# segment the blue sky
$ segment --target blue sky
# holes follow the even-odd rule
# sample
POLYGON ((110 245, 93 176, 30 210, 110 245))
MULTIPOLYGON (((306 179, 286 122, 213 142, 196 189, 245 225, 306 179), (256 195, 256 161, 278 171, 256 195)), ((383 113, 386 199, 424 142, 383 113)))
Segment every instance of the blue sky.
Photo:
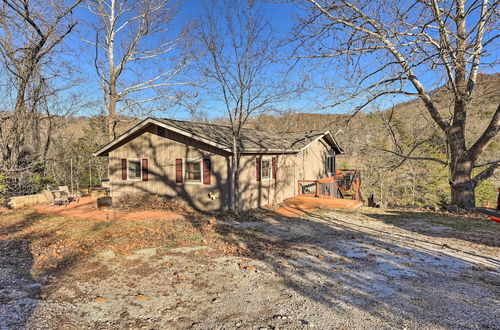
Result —
MULTIPOLYGON (((343 71, 342 63, 335 59, 331 59, 319 66, 320 70, 311 70, 309 66, 305 70, 311 77, 310 86, 317 85, 298 96, 291 97, 286 101, 275 105, 279 109, 289 109, 302 112, 341 113, 351 112, 357 102, 348 103, 332 108, 319 109, 321 105, 325 105, 333 101, 337 93, 348 93, 353 86, 349 78, 349 72, 343 71), (331 89, 329 94, 322 87, 332 85, 338 89, 331 89)), ((95 48, 81 40, 83 39, 94 39, 94 33, 88 26, 97 19, 83 6, 75 10, 74 17, 81 21, 77 28, 78 33, 71 34, 65 41, 73 53, 64 58, 71 62, 78 71, 78 76, 82 78, 82 82, 73 90, 87 101, 94 102, 94 106, 87 107, 81 114, 86 115, 94 114, 102 102, 102 95, 93 63, 95 48)), ((286 39, 294 24, 294 17, 303 14, 294 4, 287 2, 267 1, 258 3, 262 6, 263 15, 269 20, 276 39, 286 39)), ((171 25, 172 36, 178 35, 185 25, 199 18, 203 11, 199 0, 185 0, 180 3, 179 11, 171 25)), ((206 116, 213 117, 224 115, 223 107, 217 100, 200 89, 195 90, 187 88, 191 93, 197 96, 187 100, 192 104, 199 103, 195 106, 204 111, 206 116)), ((187 111, 180 105, 172 108, 159 105, 155 115, 168 117, 189 118, 187 111)), ((405 98, 391 96, 383 99, 376 105, 380 108, 385 108, 395 103, 406 100, 405 98)), ((194 67, 179 76, 179 81, 197 81, 198 75, 194 67)), ((423 70, 419 72, 425 85, 433 85, 437 83, 432 73, 423 70)), ((292 45, 286 45, 280 48, 281 59, 291 55, 292 45)), ((290 61, 281 61, 276 66, 277 72, 288 68, 290 61)), ((302 80, 299 71, 292 71, 290 77, 296 80, 302 80)), ((365 61, 377 65, 377 58, 373 56, 366 56, 365 61)), ((139 67, 134 67, 138 71, 143 70, 144 76, 148 73, 146 69, 139 67)), ((486 68, 488 73, 495 72, 496 67, 486 68)), ((494 51, 490 58, 498 59, 498 55, 494 51)), ((316 64, 320 61, 308 61, 312 64, 316 64)), ((154 43, 155 39, 148 41, 154 43)))
MULTIPOLYGON (((78 26, 78 32, 69 37, 65 42, 76 52, 78 61, 74 63, 84 77, 84 81, 79 87, 81 94, 90 100, 97 100, 97 106, 101 106, 102 95, 93 63, 95 52, 94 47, 82 41, 82 39, 95 39, 94 32, 89 26, 97 19, 83 6, 75 10, 75 16, 81 21, 78 26)), ((293 24, 293 15, 298 11, 296 7, 289 3, 282 3, 260 2, 262 12, 267 18, 271 24, 271 28, 277 38, 286 38, 293 24)), ((183 28, 199 18, 204 12, 199 0, 186 0, 181 2, 176 16, 170 25, 171 36, 177 36, 183 28)), ((197 98, 186 100, 190 103, 200 102, 200 107, 208 117, 216 117, 224 115, 222 104, 218 103, 215 99, 209 99, 202 89, 193 90, 188 88, 197 98)), ((155 112, 155 115, 187 119, 189 115, 182 106, 177 106, 170 109, 161 109, 155 112)), ((275 106, 287 109, 292 108, 307 112, 307 97, 300 97, 275 106)), ((192 67, 179 76, 179 80, 196 81, 193 75, 197 74, 195 66, 192 67)), ((94 113, 97 109, 93 108, 85 112, 85 116, 94 113)), ((287 46, 282 49, 283 58, 287 54, 287 46)), ((284 61, 281 65, 283 69, 289 64, 284 61)))

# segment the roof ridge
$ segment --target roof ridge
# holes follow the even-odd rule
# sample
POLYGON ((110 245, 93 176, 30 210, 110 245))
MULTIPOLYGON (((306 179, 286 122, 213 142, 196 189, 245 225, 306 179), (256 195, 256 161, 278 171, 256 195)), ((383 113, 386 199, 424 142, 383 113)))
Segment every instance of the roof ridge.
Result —
MULTIPOLYGON (((272 134, 296 133, 305 133, 310 132, 325 133, 330 130, 328 130, 324 131, 320 129, 299 130, 295 131, 271 131, 258 128, 250 127, 242 127, 242 129, 255 131, 264 132, 272 134)), ((189 120, 183 120, 160 117, 160 118, 157 117, 156 119, 160 119, 177 122, 190 123, 207 125, 214 126, 219 126, 229 128, 231 128, 231 126, 227 124, 220 124, 208 122, 195 121, 189 120)))
POLYGON ((207 125, 216 126, 231 127, 228 125, 222 124, 218 124, 206 122, 197 121, 187 120, 182 120, 167 118, 161 117, 157 117, 154 119, 160 119, 177 122, 189 123, 202 124, 207 125))

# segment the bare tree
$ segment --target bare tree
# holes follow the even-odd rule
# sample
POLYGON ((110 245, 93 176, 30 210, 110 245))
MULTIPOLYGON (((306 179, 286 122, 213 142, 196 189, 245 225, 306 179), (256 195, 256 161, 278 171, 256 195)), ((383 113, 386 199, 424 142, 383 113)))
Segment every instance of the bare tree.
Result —
MULTIPOLYGON (((476 85, 480 67, 496 67, 497 58, 489 52, 497 50, 495 42, 499 35, 494 28, 498 21, 498 1, 478 0, 423 0, 404 2, 389 0, 380 1, 358 0, 305 0, 299 2, 306 5, 310 15, 302 20, 297 36, 300 41, 296 56, 302 58, 316 58, 323 61, 336 58, 347 58, 345 66, 350 70, 353 88, 348 99, 357 101, 356 112, 388 95, 398 95, 420 98, 432 121, 443 134, 449 158, 445 160, 429 157, 424 158, 450 167, 449 181, 451 189, 451 203, 470 210, 475 206, 474 189, 500 166, 498 158, 479 162, 480 157, 497 135, 500 128, 500 106, 496 106, 488 125, 475 141, 467 141, 467 118, 470 105, 477 98, 476 85), (439 109, 438 100, 432 92, 437 86, 444 86, 452 95, 450 115, 439 109), (483 170, 473 176, 472 169, 485 166, 483 170)), ((396 150, 395 154, 410 159, 422 158, 396 150)), ((343 99, 335 104, 347 101, 343 99)))
POLYGON ((202 73, 207 80, 207 91, 215 93, 216 98, 223 104, 225 115, 231 127, 232 143, 231 190, 231 204, 235 212, 239 212, 239 182, 241 150, 241 136, 242 130, 250 117, 268 111, 271 106, 282 100, 291 91, 285 88, 286 84, 276 68, 276 44, 273 39, 269 23, 253 0, 245 1, 215 0, 204 2, 205 11, 197 32, 206 49, 206 56, 200 65, 202 73))
POLYGON ((95 15, 98 20, 94 23, 95 33, 95 39, 84 40, 95 46, 95 66, 103 92, 103 98, 108 124, 108 136, 111 141, 116 135, 116 125, 120 114, 145 115, 152 111, 147 107, 162 99, 173 97, 165 90, 169 87, 180 84, 174 80, 188 63, 188 56, 181 53, 179 48, 186 35, 185 31, 173 38, 167 38, 170 24, 175 15, 175 3, 171 0, 88 0, 88 10, 95 15))
POLYGON ((72 32, 76 24, 72 18, 72 10, 83 0, 46 2, 30 0, 2 0, 0 4, 0 46, 1 66, 5 68, 9 94, 4 97, 6 111, 0 114, 0 151, 2 159, 0 171, 8 178, 10 194, 29 193, 29 177, 35 170, 45 167, 51 140, 52 122, 50 99, 64 88, 61 83, 63 79, 60 65, 62 61, 60 54, 63 40, 72 32))

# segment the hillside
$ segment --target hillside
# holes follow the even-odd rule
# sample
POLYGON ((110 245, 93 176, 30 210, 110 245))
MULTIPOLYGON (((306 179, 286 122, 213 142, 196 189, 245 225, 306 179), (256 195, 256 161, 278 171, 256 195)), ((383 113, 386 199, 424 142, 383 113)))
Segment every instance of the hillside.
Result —
MULTIPOLYGON (((346 154, 338 157, 338 167, 343 168, 356 168, 362 170, 364 196, 374 193, 377 202, 410 205, 433 205, 446 203, 449 197, 448 169, 439 164, 425 161, 407 161, 402 163, 402 158, 382 150, 396 150, 387 128, 390 127, 403 153, 408 153, 410 149, 423 140, 427 141, 416 148, 411 156, 432 156, 445 160, 447 155, 442 132, 437 129, 420 100, 412 100, 382 111, 367 113, 348 114, 286 113, 279 115, 261 115, 250 120, 248 126, 266 130, 279 131, 303 131, 313 129, 321 129, 330 130, 345 149, 346 154)), ((53 132, 49 151, 50 159, 40 176, 38 184, 42 187, 49 183, 71 185, 88 186, 90 178, 95 185, 102 179, 107 177, 107 159, 93 157, 92 153, 108 140, 103 132, 105 128, 103 118, 95 117, 76 117, 56 118, 53 122, 53 132)), ((472 105, 468 115, 467 140, 469 144, 478 137, 487 124, 500 101, 500 74, 494 75, 481 75, 476 93, 477 102, 472 105)), ((445 118, 450 118, 451 114, 449 93, 444 87, 432 93, 438 100, 439 110, 445 118)), ((477 189, 478 205, 494 200, 495 190, 491 181, 485 183, 477 189)), ((500 144, 497 138, 483 155, 482 160, 500 159, 500 144)), ((120 133, 137 123, 138 119, 124 118, 117 126, 120 133)))
MULTIPOLYGON (((327 128, 334 134, 346 151, 345 155, 339 157, 339 167, 363 169, 363 173, 365 197, 374 192, 376 200, 396 204, 424 205, 445 203, 449 199, 448 173, 446 168, 436 163, 425 161, 406 161, 400 166, 402 158, 381 150, 397 150, 388 129, 389 126, 403 153, 407 154, 414 146, 426 140, 413 151, 412 156, 431 156, 446 160, 447 154, 442 132, 437 128, 421 101, 418 99, 398 104, 391 108, 370 113, 359 113, 352 115, 298 113, 287 113, 280 116, 262 115, 252 120, 251 125, 257 128, 269 130, 305 130, 313 128, 327 128)), ((468 145, 474 142, 488 124, 500 101, 500 74, 493 75, 480 75, 475 93, 476 101, 468 111, 467 133, 466 137, 468 145)), ((450 93, 445 87, 432 92, 433 98, 437 99, 438 109, 444 118, 451 119, 452 113, 450 93)), ((490 179, 476 190, 479 205, 495 199, 495 189, 490 179)), ((498 140, 493 142, 483 154, 481 160, 500 159, 500 144, 498 140)))

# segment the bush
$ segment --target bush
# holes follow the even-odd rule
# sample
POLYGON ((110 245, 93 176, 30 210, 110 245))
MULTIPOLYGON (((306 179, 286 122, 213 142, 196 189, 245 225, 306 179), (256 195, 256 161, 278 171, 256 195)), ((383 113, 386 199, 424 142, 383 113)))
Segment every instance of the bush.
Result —
POLYGON ((163 197, 158 195, 146 194, 126 194, 114 200, 113 206, 121 210, 128 212, 138 210, 163 210, 177 213, 190 214, 195 212, 193 208, 189 206, 187 202, 181 198, 177 197, 163 197))
POLYGON ((476 203, 476 207, 481 207, 485 206, 486 202, 490 202, 493 208, 496 204, 496 195, 497 187, 490 181, 492 180, 485 180, 475 189, 476 203))

